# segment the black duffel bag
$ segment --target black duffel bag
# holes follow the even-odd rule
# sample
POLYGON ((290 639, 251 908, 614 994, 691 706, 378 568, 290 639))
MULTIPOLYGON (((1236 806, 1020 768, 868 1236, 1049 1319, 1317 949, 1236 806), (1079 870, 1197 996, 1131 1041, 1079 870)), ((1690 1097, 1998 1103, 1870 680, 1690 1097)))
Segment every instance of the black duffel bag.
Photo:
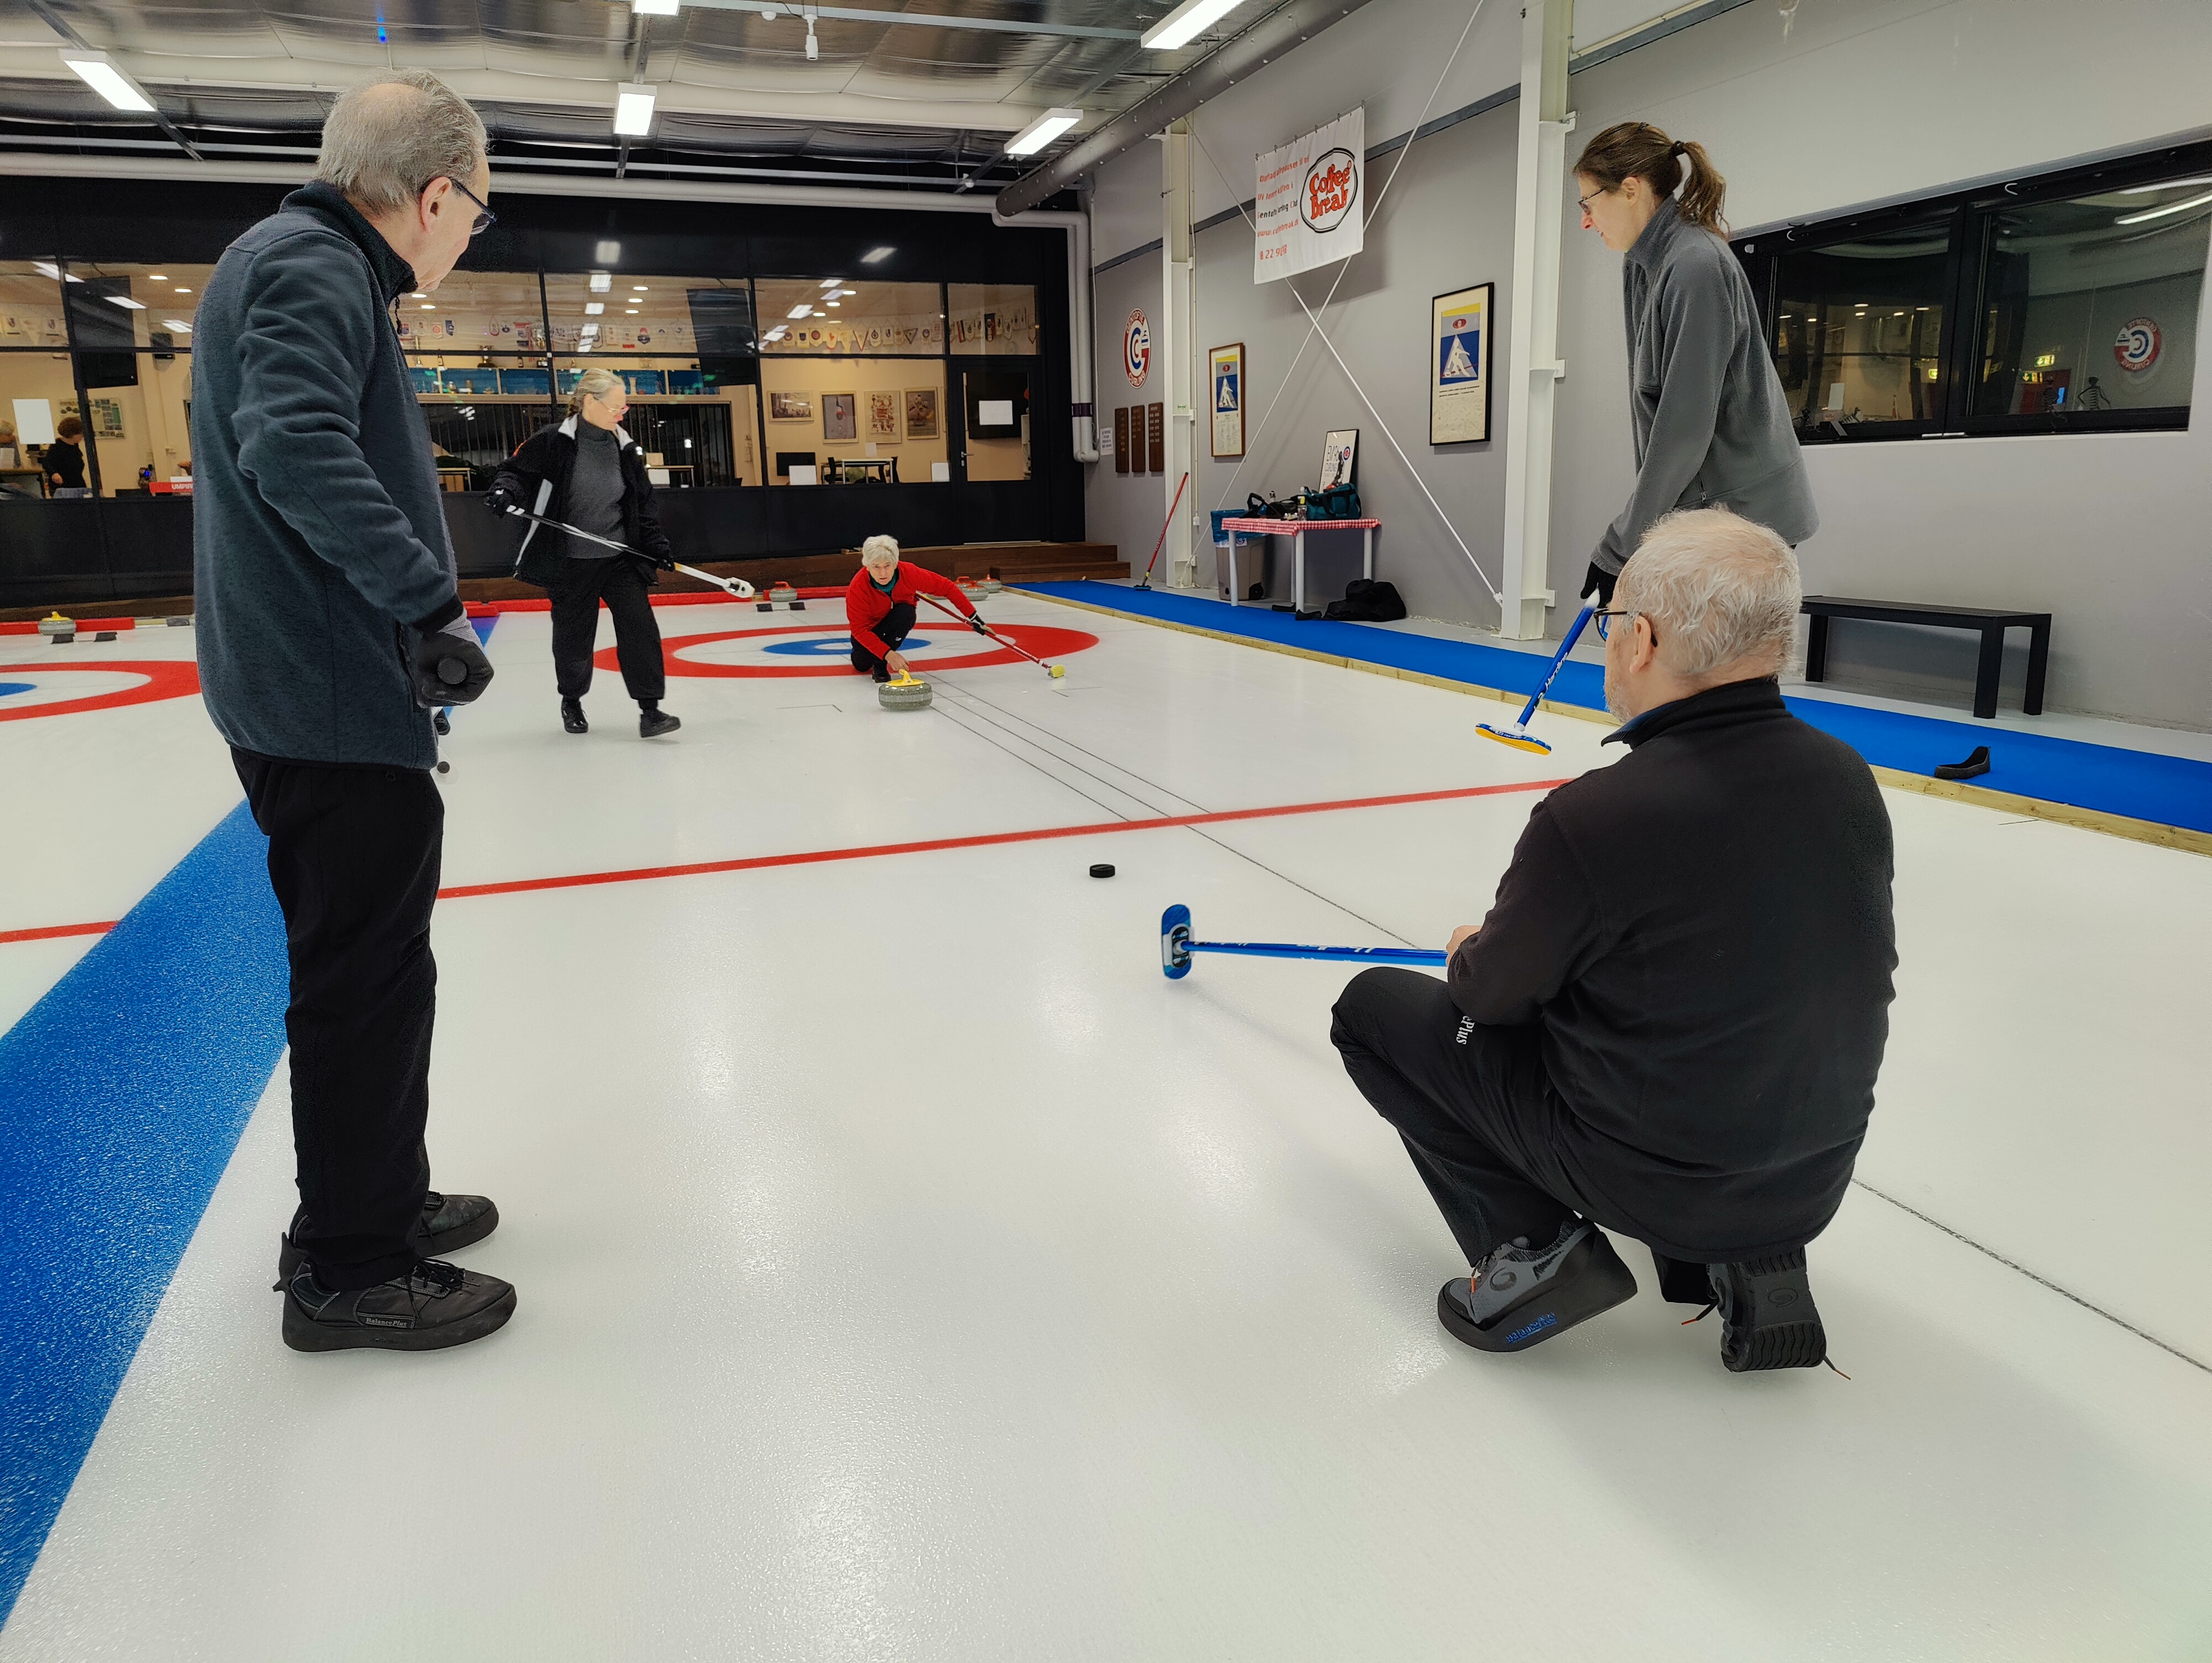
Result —
POLYGON ((1343 599, 1329 604, 1323 615, 1333 621, 1383 622, 1401 620, 1408 616, 1407 609, 1394 585, 1387 581, 1356 578, 1348 583, 1343 599))

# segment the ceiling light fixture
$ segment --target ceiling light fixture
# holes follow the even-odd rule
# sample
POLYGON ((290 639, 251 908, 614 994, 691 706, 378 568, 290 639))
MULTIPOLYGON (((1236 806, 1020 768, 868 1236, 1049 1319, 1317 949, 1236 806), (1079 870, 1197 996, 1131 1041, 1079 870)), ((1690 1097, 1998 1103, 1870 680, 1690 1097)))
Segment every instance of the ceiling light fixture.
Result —
POLYGON ((818 61, 820 53, 819 45, 815 33, 815 18, 810 14, 805 19, 807 33, 805 46, 805 57, 808 62, 818 61))
POLYGON ((103 297, 110 302, 125 309, 137 310, 147 310, 145 304, 125 295, 109 294, 103 297))
POLYGON ((1242 0, 1186 0, 1143 33, 1139 45, 1146 50, 1168 51, 1181 48, 1235 9, 1242 0))
POLYGON ((862 264, 877 264, 896 252, 894 247, 886 246, 874 248, 861 257, 862 264))
POLYGON ((1024 156, 1036 154, 1081 120, 1083 113, 1079 108, 1055 107, 1048 110, 1006 143, 1006 153, 1011 155, 1024 156))
POLYGON ((2116 226, 2127 226, 2137 224, 2212 203, 2212 193, 2207 193, 2155 209, 2118 218, 2114 222, 2116 226))
POLYGON ((626 308, 626 315, 635 316, 639 314, 638 308, 635 307, 626 308))
POLYGON ((633 0, 633 14, 639 16, 675 16, 679 15, 679 0, 633 0))
POLYGON ((192 326, 190 322, 174 319, 163 319, 165 326, 174 331, 188 333, 191 331, 192 326))
POLYGON ((830 300, 826 302, 827 307, 830 308, 839 308, 842 303, 836 300, 830 300))
POLYGON ((434 305, 430 303, 425 303, 419 307, 420 310, 433 311, 435 309, 434 305))
POLYGON ((148 274, 149 281, 167 281, 167 274, 153 273, 148 274))
POLYGON ((604 313, 605 303, 595 300, 587 303, 585 311, 587 316, 598 315, 604 313))
POLYGON ((618 262, 621 255, 621 245, 617 240, 602 240, 596 244, 594 258, 603 264, 611 265, 618 262))
POLYGON ((593 294, 604 294, 611 291, 611 275, 605 271, 594 271, 589 275, 589 291, 593 294))
POLYGON ((193 292, 190 288, 179 287, 173 291, 177 294, 189 294, 193 292))
POLYGON ((648 292, 647 286, 641 285, 634 285, 633 292, 641 294, 648 292))
POLYGON ((61 52, 62 62, 96 91, 113 108, 137 112, 153 112, 156 107, 142 87, 116 66, 106 53, 70 49, 61 52))
POLYGON ((641 137, 650 131, 656 95, 651 88, 633 86, 623 88, 618 94, 613 118, 613 131, 619 136, 641 137))
POLYGON ((793 319, 802 319, 813 314, 813 308, 811 304, 800 303, 787 313, 787 317, 793 319))
MULTIPOLYGON (((34 269, 45 275, 60 281, 64 275, 57 264, 43 261, 33 261, 34 269)), ((85 280, 73 274, 69 274, 66 279, 67 282, 80 283, 85 280)))

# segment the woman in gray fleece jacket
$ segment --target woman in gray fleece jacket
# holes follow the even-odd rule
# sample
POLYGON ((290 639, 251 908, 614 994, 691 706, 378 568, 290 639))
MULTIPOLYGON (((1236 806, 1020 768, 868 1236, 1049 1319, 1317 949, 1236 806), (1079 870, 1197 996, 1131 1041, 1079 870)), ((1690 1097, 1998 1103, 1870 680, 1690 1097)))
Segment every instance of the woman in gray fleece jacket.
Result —
POLYGON ((1608 248, 1624 254, 1624 302, 1631 373, 1631 407, 1638 470, 1634 491, 1595 550, 1582 592, 1610 605, 1615 579, 1653 521, 1676 508, 1723 507, 1770 527, 1794 547, 1813 534, 1818 524, 1803 460, 1747 280, 1723 236, 1725 182, 1697 143, 1675 141, 1648 123, 1624 123, 1602 130, 1586 146, 1574 167, 1583 228, 1597 231, 1608 248))

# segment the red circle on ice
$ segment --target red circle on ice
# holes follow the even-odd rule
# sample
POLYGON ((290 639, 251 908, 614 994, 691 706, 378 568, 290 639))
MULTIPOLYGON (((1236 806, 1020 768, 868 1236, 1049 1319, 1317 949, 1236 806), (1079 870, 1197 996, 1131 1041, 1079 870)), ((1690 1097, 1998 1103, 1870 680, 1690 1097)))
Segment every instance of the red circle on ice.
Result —
MULTIPOLYGON (((710 664, 678 658, 680 651, 723 640, 850 633, 847 624, 837 623, 718 632, 664 640, 665 666, 669 675, 706 677, 762 678, 854 676, 855 672, 845 659, 825 664, 710 664)), ((1040 659, 1051 659, 1082 651, 1096 645, 1097 637, 1080 631, 1042 625, 994 625, 994 631, 1040 659)), ((934 653, 915 667, 926 672, 1027 663, 1020 654, 992 646, 982 652, 940 658, 934 653)), ((611 646, 594 654, 595 667, 611 672, 619 669, 617 649, 611 646)), ((971 634, 964 626, 949 624, 924 626, 922 632, 935 636, 956 636, 971 634)))
POLYGON ((200 690, 196 664, 191 660, 170 661, 96 661, 69 665, 45 663, 5 665, 8 671, 40 678, 55 673, 121 673, 142 676, 147 679, 134 685, 77 698, 56 701, 12 709, 0 704, 0 721, 34 719, 122 707, 189 695, 200 690))

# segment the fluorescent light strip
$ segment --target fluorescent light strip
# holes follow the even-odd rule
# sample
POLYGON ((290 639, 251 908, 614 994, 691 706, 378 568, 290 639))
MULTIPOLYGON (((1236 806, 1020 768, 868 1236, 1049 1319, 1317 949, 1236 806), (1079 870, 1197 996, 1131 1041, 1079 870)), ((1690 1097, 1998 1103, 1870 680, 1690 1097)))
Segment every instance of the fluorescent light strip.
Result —
POLYGON ((163 319, 165 326, 177 331, 189 333, 192 329, 192 325, 186 321, 173 319, 163 319))
POLYGON ((101 297, 120 307, 131 310, 147 310, 145 304, 126 296, 112 294, 101 297))
POLYGON ((112 108, 149 114, 156 106, 137 84, 115 66, 103 52, 63 52, 61 61, 102 97, 112 108))
POLYGON ((679 0, 633 0, 633 14, 639 16, 675 16, 679 15, 679 0))
POLYGON ((1073 108, 1056 107, 1049 110, 1006 143, 1006 153, 1011 155, 1024 156, 1036 154, 1079 122, 1084 112, 1073 108))
POLYGON ((1144 48, 1158 51, 1174 50, 1183 46, 1241 3, 1241 0, 1187 0, 1142 33, 1140 44, 1144 48))
POLYGON ((649 131, 653 118, 656 94, 650 89, 641 88, 625 88, 619 93, 613 118, 613 130, 618 136, 643 137, 649 131))

